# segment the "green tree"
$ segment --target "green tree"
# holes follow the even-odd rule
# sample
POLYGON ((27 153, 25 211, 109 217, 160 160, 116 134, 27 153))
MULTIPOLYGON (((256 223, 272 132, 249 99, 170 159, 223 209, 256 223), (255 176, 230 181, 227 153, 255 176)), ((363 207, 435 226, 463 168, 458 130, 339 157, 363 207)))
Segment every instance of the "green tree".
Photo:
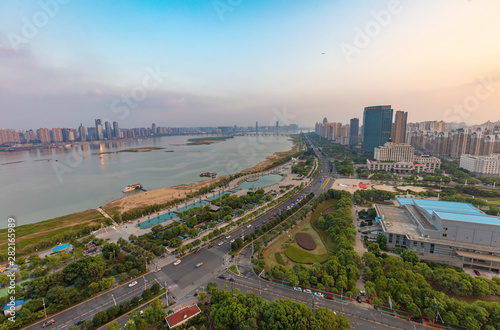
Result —
POLYGON ((114 322, 108 324, 107 326, 107 330, 120 330, 121 328, 118 323, 119 322, 114 321, 114 322))
POLYGON ((376 238, 376 241, 381 249, 385 250, 386 249, 386 245, 387 239, 385 235, 381 233, 379 233, 376 238))
POLYGON ((101 311, 97 313, 96 313, 93 318, 92 320, 92 324, 97 327, 101 325, 106 323, 108 320, 108 316, 106 311, 101 311))
POLYGON ((152 285, 151 290, 152 295, 156 295, 160 290, 161 286, 160 288, 159 282, 158 284, 157 282, 152 285))
POLYGON ((420 262, 420 260, 418 256, 415 251, 410 250, 406 250, 401 253, 401 257, 405 262, 409 262, 415 265, 416 264, 420 262))

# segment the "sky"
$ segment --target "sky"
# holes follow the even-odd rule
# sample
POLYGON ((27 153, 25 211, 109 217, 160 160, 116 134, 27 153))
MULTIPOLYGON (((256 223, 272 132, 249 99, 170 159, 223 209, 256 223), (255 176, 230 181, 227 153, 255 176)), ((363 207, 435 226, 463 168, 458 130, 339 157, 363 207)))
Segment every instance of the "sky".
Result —
POLYGON ((123 128, 150 126, 154 121, 159 126, 240 126, 267 125, 296 123, 302 126, 312 126, 325 117, 330 121, 347 123, 353 117, 361 118, 364 106, 391 104, 394 110, 408 111, 408 121, 441 120, 477 124, 489 120, 500 120, 500 2, 475 0, 368 1, 228 0, 164 0, 120 1, 48 0, 28 1, 4 0, 0 2, 0 128, 18 129, 91 126, 96 118, 119 122, 123 128))

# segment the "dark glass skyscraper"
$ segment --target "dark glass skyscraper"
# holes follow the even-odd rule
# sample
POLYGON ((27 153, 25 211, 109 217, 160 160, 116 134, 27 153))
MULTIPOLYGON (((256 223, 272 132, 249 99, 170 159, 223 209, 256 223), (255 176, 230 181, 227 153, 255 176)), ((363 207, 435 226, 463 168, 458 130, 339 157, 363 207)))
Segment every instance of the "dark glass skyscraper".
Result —
POLYGON ((373 153, 374 148, 385 144, 391 137, 393 110, 390 105, 385 105, 383 106, 377 106, 365 107, 363 114, 362 147, 362 151, 368 153, 373 153))
POLYGON ((359 120, 358 118, 354 118, 350 120, 350 128, 349 143, 349 147, 352 148, 356 147, 358 144, 359 124, 359 120))

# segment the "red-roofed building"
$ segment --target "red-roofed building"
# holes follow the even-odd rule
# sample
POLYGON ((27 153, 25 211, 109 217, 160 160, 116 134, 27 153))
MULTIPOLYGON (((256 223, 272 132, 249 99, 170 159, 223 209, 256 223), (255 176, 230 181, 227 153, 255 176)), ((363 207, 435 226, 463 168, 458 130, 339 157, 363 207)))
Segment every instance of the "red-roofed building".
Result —
POLYGON ((196 304, 191 306, 190 306, 172 314, 166 317, 166 321, 169 327, 169 328, 173 328, 182 324, 186 322, 191 318, 197 315, 201 312, 198 306, 196 304))

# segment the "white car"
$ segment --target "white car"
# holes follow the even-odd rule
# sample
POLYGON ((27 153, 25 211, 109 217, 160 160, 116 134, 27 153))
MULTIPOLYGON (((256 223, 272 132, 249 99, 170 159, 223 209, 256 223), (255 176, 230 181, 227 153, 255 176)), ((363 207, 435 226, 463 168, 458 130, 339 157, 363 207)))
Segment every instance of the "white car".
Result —
POLYGON ((176 266, 180 264, 181 262, 180 258, 179 260, 178 260, 174 262, 174 266, 176 266))
POLYGON ((132 287, 138 284, 138 282, 136 281, 134 281, 130 283, 129 286, 130 287, 132 287))
POLYGON ((232 236, 229 235, 225 237, 227 238, 225 239, 228 239, 232 236))
POLYGON ((223 243, 222 241, 218 243, 218 246, 220 246, 224 244, 224 241, 223 243))
POLYGON ((293 290, 300 292, 302 292, 302 289, 299 287, 294 287, 293 290))
POLYGON ((302 292, 310 294, 313 292, 309 289, 303 289, 303 291, 302 292))
POLYGON ((322 298, 324 297, 324 294, 323 294, 319 292, 314 292, 314 296, 322 298))
POLYGON ((251 228, 252 225, 250 224, 246 226, 248 227, 246 228, 251 228))

